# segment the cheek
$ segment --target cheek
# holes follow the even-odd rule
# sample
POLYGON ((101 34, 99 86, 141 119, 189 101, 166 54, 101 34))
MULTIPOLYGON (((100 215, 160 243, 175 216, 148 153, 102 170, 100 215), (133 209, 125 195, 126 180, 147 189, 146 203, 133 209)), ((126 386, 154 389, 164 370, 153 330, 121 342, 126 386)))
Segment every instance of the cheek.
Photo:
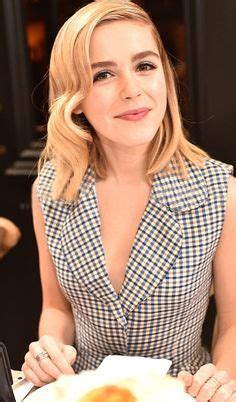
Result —
POLYGON ((166 84, 164 78, 163 79, 155 81, 154 82, 151 88, 152 94, 153 96, 156 100, 158 104, 162 103, 165 104, 167 99, 167 91, 166 84))
POLYGON ((112 95, 112 91, 110 90, 104 89, 103 91, 99 90, 93 90, 93 92, 89 94, 83 104, 83 112, 90 122, 96 121, 107 113, 111 107, 113 100, 112 95))

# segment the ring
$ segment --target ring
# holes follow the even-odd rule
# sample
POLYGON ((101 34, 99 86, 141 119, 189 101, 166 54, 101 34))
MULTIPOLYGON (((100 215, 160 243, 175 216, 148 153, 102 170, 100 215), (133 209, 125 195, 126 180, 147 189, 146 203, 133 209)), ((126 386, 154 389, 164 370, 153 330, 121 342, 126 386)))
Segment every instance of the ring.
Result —
POLYGON ((39 362, 44 359, 47 358, 49 358, 49 354, 45 351, 42 351, 36 355, 35 358, 37 361, 38 362, 39 362))
POLYGON ((218 379, 213 376, 214 377, 212 377, 206 382, 211 382, 218 388, 222 385, 218 379))

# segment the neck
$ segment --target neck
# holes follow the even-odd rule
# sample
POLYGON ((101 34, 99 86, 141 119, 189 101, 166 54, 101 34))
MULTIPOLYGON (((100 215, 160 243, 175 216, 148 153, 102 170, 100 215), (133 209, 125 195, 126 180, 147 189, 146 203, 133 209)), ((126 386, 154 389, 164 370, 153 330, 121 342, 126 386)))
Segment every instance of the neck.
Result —
POLYGON ((106 156, 107 164, 107 174, 108 178, 114 180, 118 184, 133 184, 140 183, 146 181, 146 165, 147 145, 134 146, 130 147, 122 146, 119 145, 115 147, 108 144, 102 144, 106 156))

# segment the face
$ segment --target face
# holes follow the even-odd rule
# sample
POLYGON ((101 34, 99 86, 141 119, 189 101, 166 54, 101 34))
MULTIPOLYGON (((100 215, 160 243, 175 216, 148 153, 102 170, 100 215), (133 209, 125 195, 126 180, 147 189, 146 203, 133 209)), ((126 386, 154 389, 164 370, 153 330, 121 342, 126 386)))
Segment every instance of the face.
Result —
POLYGON ((119 145, 127 147, 131 146, 148 145, 155 135, 163 119, 166 108, 166 87, 163 69, 157 46, 149 26, 140 22, 126 21, 116 21, 99 26, 94 30, 91 40, 90 54, 91 66, 93 70, 93 85, 87 96, 81 104, 78 112, 83 112, 88 120, 95 130, 102 144, 119 145))

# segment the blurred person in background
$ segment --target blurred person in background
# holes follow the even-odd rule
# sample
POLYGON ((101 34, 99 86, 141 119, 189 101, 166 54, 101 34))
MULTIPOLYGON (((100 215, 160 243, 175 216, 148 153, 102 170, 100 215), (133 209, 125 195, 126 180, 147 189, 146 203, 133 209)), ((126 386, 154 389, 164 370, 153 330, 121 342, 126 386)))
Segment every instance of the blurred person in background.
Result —
POLYGON ((19 228, 10 220, 6 218, 2 217, 0 217, 0 259, 1 259, 18 243, 21 236, 21 233, 19 228))

